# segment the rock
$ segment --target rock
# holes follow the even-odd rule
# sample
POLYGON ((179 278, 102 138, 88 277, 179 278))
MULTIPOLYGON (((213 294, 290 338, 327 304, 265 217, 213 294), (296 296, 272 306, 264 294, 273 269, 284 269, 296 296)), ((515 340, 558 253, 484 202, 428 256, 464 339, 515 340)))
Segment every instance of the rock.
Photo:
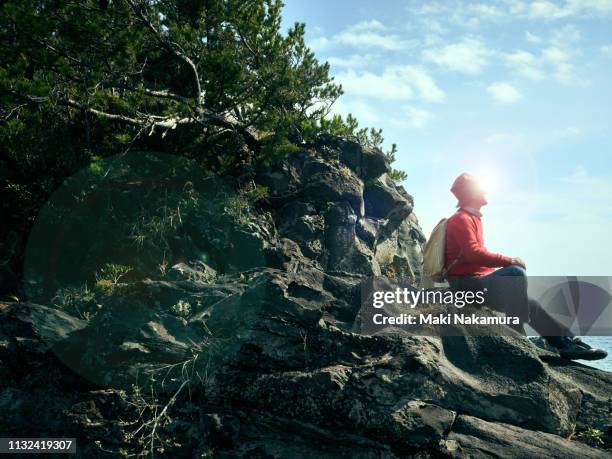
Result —
POLYGON ((360 216, 364 215, 363 187, 363 183, 355 176, 351 170, 346 167, 334 167, 323 161, 310 161, 305 168, 304 174, 308 177, 304 192, 308 199, 320 207, 322 204, 330 202, 347 202, 352 208, 355 214, 360 216))
POLYGON ((220 197, 212 197, 208 207, 202 207, 187 216, 184 223, 184 233, 191 239, 198 250, 182 257, 181 261, 188 263, 199 261, 218 273, 233 273, 265 265, 265 251, 277 236, 275 226, 271 216, 267 211, 258 212, 257 218, 245 218, 250 212, 245 201, 235 197, 229 201, 226 195, 222 193, 220 197))
POLYGON ((388 217, 389 213, 397 207, 404 205, 412 211, 412 205, 397 189, 388 176, 385 175, 367 184, 364 191, 365 211, 366 216, 377 219, 384 219, 388 217))
POLYGON ((203 309, 211 306, 244 288, 240 284, 214 285, 200 281, 153 281, 149 280, 117 287, 107 298, 103 309, 92 319, 87 327, 76 331, 56 347, 56 352, 69 367, 89 380, 104 387, 130 388, 138 374, 144 381, 153 376, 165 375, 163 387, 158 387, 159 391, 170 392, 180 383, 181 368, 180 363, 190 361, 206 339, 208 333, 204 328, 190 325, 189 318, 203 309))
POLYGON ((66 412, 67 424, 73 429, 79 432, 81 436, 92 438, 104 438, 106 445, 121 445, 123 441, 123 432, 117 419, 121 419, 125 423, 138 421, 135 415, 131 410, 125 396, 114 390, 107 389, 91 391, 83 395, 84 400, 74 404, 66 412))
POLYGON ((200 261, 196 261, 192 263, 193 267, 185 263, 178 263, 171 267, 167 276, 168 280, 179 280, 194 281, 211 282, 215 280, 218 272, 206 264, 200 261))
POLYGON ((208 442, 217 447, 226 449, 235 446, 238 442, 240 430, 240 421, 233 416, 221 415, 214 413, 206 413, 201 418, 201 422, 206 433, 208 442))
POLYGON ((70 432, 66 427, 63 412, 68 409, 79 395, 79 390, 88 387, 81 377, 69 371, 58 357, 57 346, 71 334, 85 328, 86 323, 58 310, 31 303, 0 303, 0 372, 2 376, 0 387, 0 431, 7 436, 17 437, 21 436, 30 437, 44 436, 49 437, 70 436, 70 432))
POLYGON ((319 140, 318 145, 320 147, 332 148, 333 150, 338 151, 338 159, 358 175, 362 180, 367 181, 378 177, 390 171, 390 168, 384 154, 381 150, 369 147, 362 146, 355 141, 327 135, 323 135, 319 140))
POLYGON ((457 441, 460 449, 449 456, 460 458, 468 457, 473 458, 503 457, 510 458, 522 458, 531 457, 557 459, 594 458, 610 458, 610 453, 550 434, 523 429, 512 425, 488 422, 471 416, 460 415, 453 426, 453 430, 448 439, 457 441))
POLYGON ((388 434, 393 438, 394 442, 400 443, 404 442, 410 447, 420 447, 437 445, 439 441, 446 437, 455 421, 456 413, 426 402, 416 400, 412 400, 396 408, 391 415, 386 427, 388 434))
POLYGON ((612 424, 611 420, 612 406, 612 396, 610 392, 610 386, 612 382, 612 373, 595 369, 595 368, 562 359, 556 353, 553 355, 546 353, 540 356, 547 364, 549 369, 561 380, 580 391, 582 395, 582 399, 576 424, 576 432, 580 433, 590 428, 599 429, 603 434, 603 439, 608 448, 612 445, 612 424))
POLYGON ((279 230, 281 237, 285 237, 294 241, 299 245, 302 252, 308 257, 315 260, 322 256, 323 248, 323 239, 325 226, 324 217, 318 213, 313 204, 307 202, 297 201, 293 201, 281 208, 276 219, 279 223, 279 230))
MULTIPOLYGON (((61 345, 71 334, 87 328, 85 322, 56 309, 30 303, 0 303, 0 367, 4 375, 3 380, 5 384, 13 383, 17 389, 24 389, 19 382, 22 376, 32 372, 30 376, 33 381, 39 381, 34 375, 33 368, 37 370, 46 365, 53 367, 58 365, 56 356, 60 355, 58 349, 61 345)), ((31 406, 32 398, 25 392, 26 402, 23 406, 31 406)), ((48 376, 44 374, 40 377, 44 379, 48 376)), ((19 391, 13 393, 21 394, 19 391)))
POLYGON ((414 282, 418 281, 422 275, 422 246, 425 242, 425 238, 413 213, 409 213, 406 218, 402 218, 398 220, 391 219, 378 231, 375 248, 375 259, 381 267, 382 273, 388 277, 408 280, 414 282))
POLYGON ((363 147, 362 152, 360 176, 366 181, 377 177, 383 174, 390 172, 390 168, 384 154, 380 149, 368 147, 363 147))
POLYGON ((0 303, 0 339, 9 341, 19 348, 19 342, 24 343, 24 339, 31 339, 33 352, 40 352, 52 347, 72 333, 85 327, 87 323, 57 309, 30 303, 0 303), (44 343, 44 347, 37 347, 39 343, 44 343))
POLYGON ((366 243, 369 248, 373 249, 376 242, 377 237, 379 229, 379 223, 377 220, 368 218, 362 218, 357 221, 356 226, 356 233, 360 239, 366 243))
POLYGON ((437 402, 444 406, 490 420, 509 422, 526 428, 540 430, 565 436, 571 433, 579 410, 581 399, 580 391, 558 378, 539 360, 534 348, 527 339, 495 336, 487 337, 468 337, 451 336, 440 338, 445 358, 440 363, 444 375, 439 381, 441 387, 450 384, 444 391, 443 401, 437 402), (486 349, 496 349, 497 355, 489 354, 486 349), (455 377, 461 379, 464 383, 457 385, 455 377), (503 381, 504 385, 498 385, 492 381, 503 381), (469 406, 469 411, 463 410, 469 406))
POLYGON ((379 441, 374 441, 350 432, 342 432, 280 416, 268 416, 261 414, 256 421, 251 418, 244 419, 241 425, 241 437, 237 445, 232 449, 226 452, 226 457, 243 457, 276 458, 294 457, 299 458, 324 457, 328 458, 343 457, 362 459, 390 459, 398 457, 388 445, 379 441))
POLYGON ((459 325, 454 337, 414 336, 398 329, 367 335, 360 323, 362 281, 380 274, 414 283, 420 278, 424 237, 415 214, 413 198, 389 179, 384 154, 346 139, 327 137, 292 154, 277 168, 258 173, 257 181, 269 188, 269 198, 255 204, 238 200, 228 204, 222 192, 216 192, 185 217, 185 225, 171 239, 172 268, 112 283, 99 298, 100 310, 86 322, 57 309, 31 304, 0 304, 0 411, 0 431, 12 435, 74 435, 88 458, 144 453, 136 431, 151 433, 153 425, 168 457, 216 456, 221 457, 352 457, 360 458, 443 457, 606 457, 610 452, 565 439, 574 432, 594 427, 603 431, 609 449, 611 374, 561 359, 521 336, 471 336, 459 325))
POLYGON ((259 174, 257 178, 257 182, 268 189, 270 194, 269 198, 275 203, 281 203, 287 201, 288 198, 294 198, 298 191, 301 185, 301 180, 300 175, 296 166, 290 163, 285 163, 276 169, 267 169, 259 174))
POLYGON ((355 229, 357 217, 349 204, 345 202, 341 202, 330 208, 325 217, 326 226, 325 235, 325 247, 328 254, 327 271, 342 271, 372 275, 380 275, 380 269, 374 259, 374 255, 368 247, 357 238, 355 229))
POLYGON ((291 239, 285 238, 281 238, 278 244, 268 249, 266 258, 268 266, 275 268, 282 269, 288 272, 297 272, 305 267, 312 266, 314 263, 305 258, 299 245, 291 239))

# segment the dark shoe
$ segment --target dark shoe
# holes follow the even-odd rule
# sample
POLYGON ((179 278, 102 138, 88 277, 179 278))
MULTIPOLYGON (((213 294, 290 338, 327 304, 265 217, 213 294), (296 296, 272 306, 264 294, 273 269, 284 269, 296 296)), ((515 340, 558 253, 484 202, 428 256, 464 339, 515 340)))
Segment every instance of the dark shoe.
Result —
POLYGON ((592 348, 577 337, 564 337, 562 339, 563 343, 558 347, 560 356, 563 358, 571 360, 598 360, 606 358, 608 354, 606 350, 592 348))

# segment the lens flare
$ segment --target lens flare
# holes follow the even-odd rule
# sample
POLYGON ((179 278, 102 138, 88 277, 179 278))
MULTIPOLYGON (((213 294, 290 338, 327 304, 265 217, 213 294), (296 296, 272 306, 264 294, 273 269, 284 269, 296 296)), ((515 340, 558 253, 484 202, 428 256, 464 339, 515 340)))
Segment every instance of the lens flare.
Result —
POLYGON ((474 171, 473 174, 482 190, 483 190, 488 194, 495 194, 499 190, 501 182, 501 177, 497 170, 493 168, 481 168, 474 171))

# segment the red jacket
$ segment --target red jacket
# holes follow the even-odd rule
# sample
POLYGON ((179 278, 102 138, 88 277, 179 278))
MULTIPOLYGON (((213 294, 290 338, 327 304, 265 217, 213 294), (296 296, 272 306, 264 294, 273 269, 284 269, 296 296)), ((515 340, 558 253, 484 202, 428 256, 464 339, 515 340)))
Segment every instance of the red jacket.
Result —
POLYGON ((480 275, 490 274, 496 268, 512 264, 512 258, 496 253, 490 252, 484 247, 482 223, 480 216, 461 208, 448 219, 447 226, 445 252, 445 266, 449 266, 451 262, 455 259, 461 250, 461 255, 459 259, 450 269, 447 274, 451 276, 480 275))

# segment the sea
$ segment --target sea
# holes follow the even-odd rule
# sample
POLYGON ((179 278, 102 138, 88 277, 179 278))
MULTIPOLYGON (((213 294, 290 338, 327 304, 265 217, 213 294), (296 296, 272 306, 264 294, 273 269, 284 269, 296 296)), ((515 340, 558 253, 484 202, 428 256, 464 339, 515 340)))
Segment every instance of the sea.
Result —
POLYGON ((612 337, 606 336, 586 336, 581 338, 583 341, 593 347, 604 349, 609 353, 608 357, 604 359, 596 361, 586 361, 578 360, 578 362, 603 370, 607 371, 612 372, 612 337))

